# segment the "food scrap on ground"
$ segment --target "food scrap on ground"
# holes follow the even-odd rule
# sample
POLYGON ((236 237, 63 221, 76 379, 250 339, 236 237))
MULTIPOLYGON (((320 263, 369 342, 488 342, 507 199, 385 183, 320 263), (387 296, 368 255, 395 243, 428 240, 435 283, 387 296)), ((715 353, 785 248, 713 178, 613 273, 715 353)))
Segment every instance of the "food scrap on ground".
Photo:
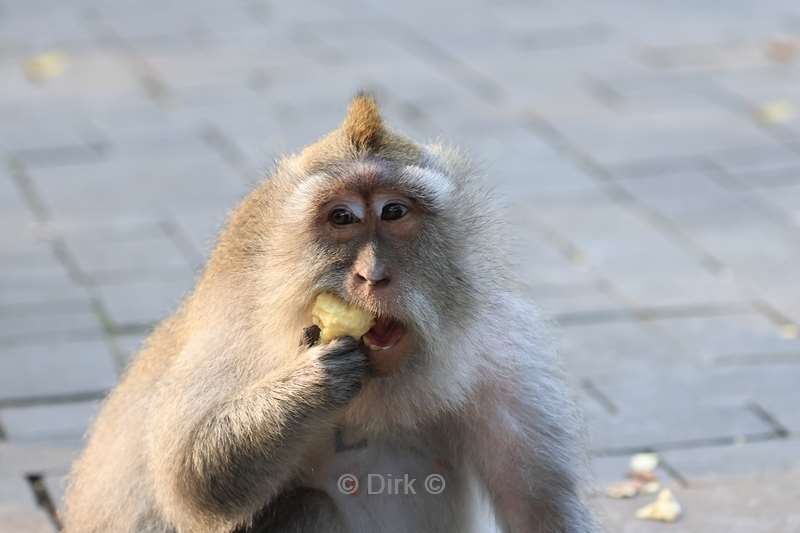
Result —
POLYGON ((23 69, 27 78, 31 81, 36 82, 43 82, 62 75, 66 68, 67 64, 67 60, 66 55, 60 52, 48 52, 30 56, 23 64, 23 69))
POLYGON ((662 489, 659 493, 655 501, 639 509, 636 513, 637 518, 643 520, 650 520, 671 523, 676 521, 681 516, 682 508, 669 489, 662 489))
POLYGON ((755 117, 761 122, 765 124, 781 124, 793 120, 796 115, 796 109, 793 103, 787 100, 774 100, 776 101, 767 102, 759 106, 755 111, 755 117))
POLYGON ((795 61, 800 53, 800 41, 789 38, 777 38, 768 42, 766 50, 767 56, 775 62, 787 64, 795 61))
POLYGON ((657 454, 653 453, 640 453, 633 455, 630 461, 629 466, 631 474, 637 476, 645 476, 654 472, 659 464, 659 459, 657 454))
POLYGON ((606 488, 605 493, 608 497, 616 499, 626 499, 638 496, 642 488, 642 484, 639 480, 631 479, 627 479, 610 485, 606 488))
POLYGON ((632 456, 629 463, 629 468, 625 479, 607 486, 605 490, 605 496, 615 499, 629 499, 644 495, 658 494, 655 501, 639 509, 636 514, 637 518, 644 520, 652 520, 664 522, 674 522, 680 517, 681 507, 668 488, 663 489, 656 473, 660 460, 656 453, 640 453, 632 456))

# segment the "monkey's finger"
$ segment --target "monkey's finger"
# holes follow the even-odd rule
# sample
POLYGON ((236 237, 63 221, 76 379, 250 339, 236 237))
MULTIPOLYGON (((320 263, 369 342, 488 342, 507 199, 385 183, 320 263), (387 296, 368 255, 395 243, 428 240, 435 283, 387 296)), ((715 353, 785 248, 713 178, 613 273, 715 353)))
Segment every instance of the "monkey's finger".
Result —
POLYGON ((313 325, 304 329, 301 344, 302 345, 310 348, 312 346, 318 341, 320 336, 321 331, 318 325, 313 325))

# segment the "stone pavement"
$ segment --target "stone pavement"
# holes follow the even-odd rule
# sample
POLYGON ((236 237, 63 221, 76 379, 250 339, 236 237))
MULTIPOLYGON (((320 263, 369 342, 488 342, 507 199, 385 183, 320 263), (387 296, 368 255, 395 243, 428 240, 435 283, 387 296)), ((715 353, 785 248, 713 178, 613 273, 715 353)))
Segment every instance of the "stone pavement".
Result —
POLYGON ((92 415, 146 334, 188 290, 224 215, 283 151, 300 147, 338 124, 350 96, 361 87, 376 92, 391 123, 416 138, 445 137, 471 150, 507 198, 512 221, 522 230, 518 244, 527 290, 560 325, 561 347, 587 415, 598 487, 622 478, 630 453, 654 449, 664 458, 659 473, 684 505, 686 516, 673 526, 637 521, 632 514, 652 497, 628 501, 593 498, 610 532, 800 532, 800 171, 800 87, 800 5, 795 0, 695 2, 477 0, 389 3, 367 0, 276 2, 264 0, 119 0, 0 0, 0 508, 0 532, 51 531, 65 472, 92 415), (32 83, 21 68, 27 58, 42 52, 62 53, 66 69, 53 79, 32 83))

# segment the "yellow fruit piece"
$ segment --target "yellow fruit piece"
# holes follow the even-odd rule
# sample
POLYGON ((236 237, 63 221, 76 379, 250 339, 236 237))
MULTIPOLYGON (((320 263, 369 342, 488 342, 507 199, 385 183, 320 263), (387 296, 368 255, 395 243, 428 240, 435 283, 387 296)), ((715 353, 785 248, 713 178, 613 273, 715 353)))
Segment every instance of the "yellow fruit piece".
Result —
POLYGON ((349 336, 358 339, 366 333, 374 324, 374 318, 365 310, 348 304, 338 297, 330 293, 323 293, 318 296, 312 309, 312 322, 321 328, 320 341, 323 345, 338 337, 349 336))
POLYGON ((785 100, 778 100, 776 101, 768 102, 758 107, 755 112, 756 118, 762 122, 768 124, 779 124, 791 121, 796 117, 796 109, 792 102, 785 100))
POLYGON ((639 494, 642 486, 642 482, 635 480, 625 480, 614 484, 607 487, 605 492, 608 497, 616 499, 622 499, 633 498, 639 494))
POLYGON ((58 52, 49 52, 32 56, 26 60, 23 66, 25 73, 29 80, 36 82, 42 82, 60 76, 65 71, 67 62, 65 54, 58 52))
POLYGON ((666 522, 675 522, 680 516, 682 511, 681 507, 669 489, 663 489, 659 493, 654 502, 639 509, 636 513, 636 517, 643 520, 648 520, 666 522))
POLYGON ((640 453, 632 456, 629 464, 630 470, 633 474, 647 474, 652 472, 659 466, 659 458, 657 454, 653 453, 640 453))

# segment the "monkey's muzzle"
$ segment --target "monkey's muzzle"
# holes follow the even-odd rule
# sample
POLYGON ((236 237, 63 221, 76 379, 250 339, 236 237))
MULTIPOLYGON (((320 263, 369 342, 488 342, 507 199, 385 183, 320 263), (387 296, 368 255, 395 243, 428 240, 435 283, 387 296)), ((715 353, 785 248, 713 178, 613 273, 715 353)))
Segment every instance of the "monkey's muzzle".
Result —
POLYGON ((312 320, 314 324, 320 327, 320 343, 325 344, 337 337, 350 336, 361 340, 371 352, 381 352, 391 349, 402 339, 406 332, 405 328, 400 322, 388 317, 375 318, 365 310, 349 304, 334 294, 328 293, 323 293, 318 296, 312 309, 312 320))

